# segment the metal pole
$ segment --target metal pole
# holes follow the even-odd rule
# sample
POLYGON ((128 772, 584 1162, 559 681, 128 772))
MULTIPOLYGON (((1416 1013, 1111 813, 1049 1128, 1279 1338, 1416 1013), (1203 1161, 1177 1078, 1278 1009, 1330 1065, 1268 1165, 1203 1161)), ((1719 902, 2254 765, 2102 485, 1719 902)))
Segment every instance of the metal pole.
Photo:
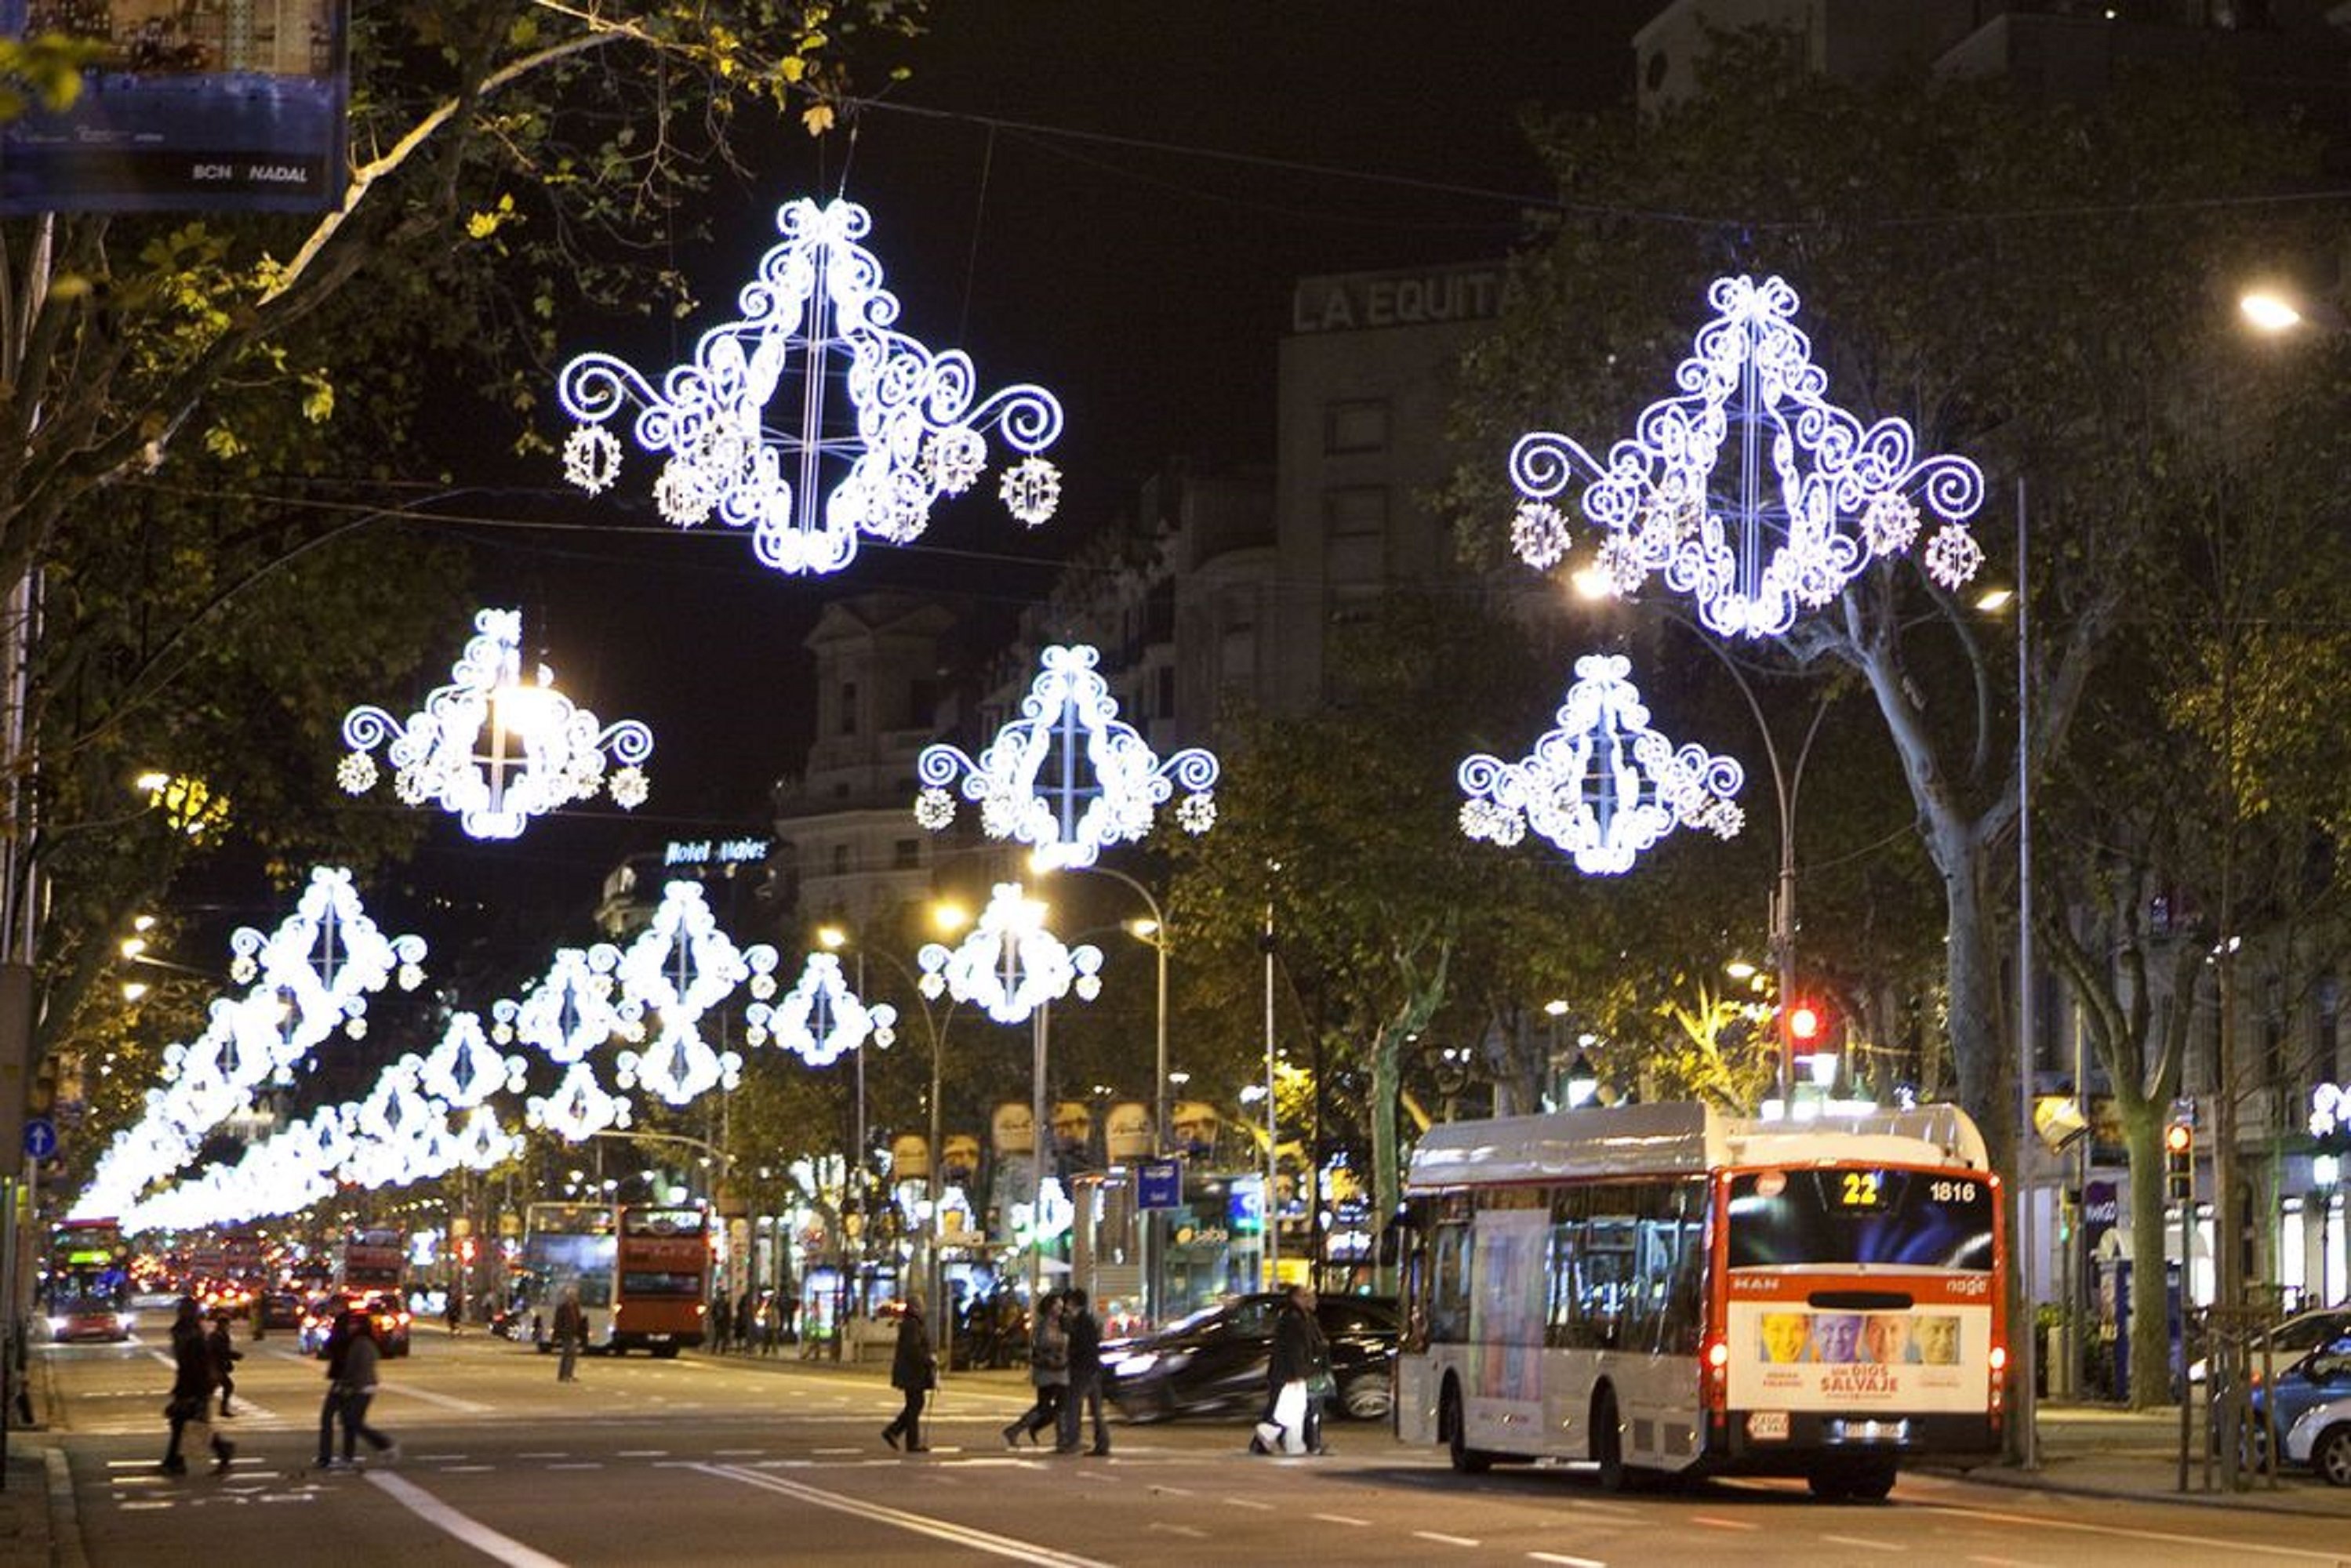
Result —
POLYGON ((1032 1203, 1030 1214, 1031 1307, 1042 1295, 1043 1249, 1040 1235, 1050 1125, 1047 1119, 1046 1082, 1050 1001, 1040 1002, 1032 1019, 1032 1140, 1033 1145, 1032 1203))
POLYGON ((1263 938, 1264 956, 1265 1122, 1267 1138, 1265 1187, 1263 1197, 1263 1229, 1265 1260, 1265 1290, 1276 1290, 1279 1281, 1278 1118, 1276 1098, 1276 1046, 1274 971, 1274 905, 1270 898, 1266 906, 1263 938))
POLYGON ((2028 556, 2029 525, 2025 483, 2021 476, 2017 483, 2018 667, 2019 871, 2018 1076, 2017 1167, 2025 1322, 2019 1358, 2020 1385, 2017 1406, 2022 1415, 2021 1461, 2028 1470, 2038 1466, 2036 1371, 2038 1357, 2038 1325, 2032 1276, 2036 1261, 2032 1192, 2027 1176, 2034 1134, 2032 1115, 2033 1085, 2032 871, 2031 839, 2031 708, 2028 556))
MULTIPOLYGON (((934 1348, 945 1348, 952 1314, 947 1309, 942 1261, 938 1241, 941 1201, 943 1197, 943 1113, 941 1104, 943 1072, 943 1036, 929 1002, 917 989, 916 998, 922 1007, 931 1046, 932 1068, 930 1089, 928 1199, 929 1208, 925 1239, 926 1263, 925 1277, 929 1289, 934 1348)), ((942 1358, 941 1375, 946 1371, 942 1358)))

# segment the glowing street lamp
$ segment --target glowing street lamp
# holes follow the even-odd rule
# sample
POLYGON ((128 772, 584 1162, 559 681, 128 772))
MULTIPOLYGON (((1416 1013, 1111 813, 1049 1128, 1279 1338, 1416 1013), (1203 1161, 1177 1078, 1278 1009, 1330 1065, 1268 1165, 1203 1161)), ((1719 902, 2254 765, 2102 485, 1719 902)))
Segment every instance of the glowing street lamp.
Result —
POLYGON ((894 327, 901 306, 883 287, 881 262, 857 242, 872 228, 869 213, 852 202, 794 199, 777 211, 778 243, 737 297, 743 315, 704 332, 691 361, 667 370, 658 389, 624 361, 605 352, 584 353, 566 365, 557 380, 559 403, 579 424, 562 450, 566 478, 592 496, 617 479, 622 446, 606 426, 633 404, 632 437, 642 449, 664 459, 653 493, 664 519, 684 529, 711 519, 751 532, 758 559, 783 573, 831 573, 849 565, 863 535, 903 546, 922 535, 937 500, 968 491, 987 464, 987 433, 993 430, 1024 457, 1002 476, 998 497, 1016 518, 1033 528, 1058 507, 1059 471, 1038 454, 1060 434, 1061 405, 1041 388, 1017 384, 977 402, 977 373, 966 353, 933 350, 894 327), (837 381, 852 406, 828 407, 837 381))
POLYGON ((476 632, 452 670, 452 682, 431 692, 424 708, 402 723, 381 707, 361 705, 347 713, 341 733, 350 749, 338 768, 337 780, 349 794, 364 794, 380 778, 372 750, 386 744, 399 799, 412 807, 435 799, 475 839, 504 840, 518 836, 531 818, 608 789, 615 804, 632 810, 648 796, 642 765, 653 748, 652 732, 639 720, 624 720, 607 727, 553 686, 551 673, 542 664, 534 684, 521 678, 521 616, 517 611, 484 609, 475 617, 476 632), (606 777, 608 753, 620 766, 606 777))
MULTIPOLYGON (((1050 1003, 1074 991, 1082 1001, 1099 995, 1102 953, 1089 944, 1071 948, 1045 925, 1046 907, 1014 883, 996 885, 990 901, 961 943, 953 949, 934 942, 919 953, 923 994, 935 999, 944 993, 978 1007, 999 1023, 1032 1023, 1032 1217, 1046 1216, 1050 1125, 1046 1107, 1046 1076, 1050 1003)), ((1042 1280, 1042 1248, 1032 1252, 1032 1297, 1042 1280)))
POLYGON ((976 759, 945 742, 927 747, 917 756, 917 775, 924 787, 914 810, 918 823, 936 832, 953 821, 956 807, 946 787, 962 774, 961 794, 981 807, 984 833, 1029 844, 1039 871, 1091 867, 1108 845, 1139 840, 1150 831, 1156 809, 1170 800, 1178 785, 1188 793, 1177 808, 1178 824, 1192 834, 1206 832, 1216 820, 1212 790, 1220 768, 1215 755, 1199 747, 1183 749, 1162 762, 1139 733, 1120 718, 1118 706, 1096 669, 1100 653, 1089 645, 1047 646, 1019 717, 1007 723, 976 759))
POLYGON ((1629 594, 1653 574, 1692 599, 1701 622, 1725 636, 1773 637, 1788 631, 1801 612, 1825 606, 1869 562, 1908 549, 1923 526, 1914 492, 1942 522, 1924 549, 1923 567, 1938 583, 1954 590, 1975 574, 1983 552, 1965 525, 1983 500, 1984 478, 1972 462, 1952 455, 1917 456, 1912 427, 1895 417, 1866 424, 1826 399, 1827 374, 1813 362, 1811 341, 1793 323, 1799 297, 1781 277, 1725 277, 1710 285, 1707 298, 1717 313, 1698 332, 1674 381, 1683 393, 1651 403, 1602 460, 1567 434, 1537 431, 1520 437, 1509 459, 1520 500, 1512 530, 1512 548, 1530 567, 1547 571, 1564 559, 1572 543, 1568 518, 1556 501, 1581 476, 1580 509, 1602 533, 1595 565, 1616 592, 1629 594))

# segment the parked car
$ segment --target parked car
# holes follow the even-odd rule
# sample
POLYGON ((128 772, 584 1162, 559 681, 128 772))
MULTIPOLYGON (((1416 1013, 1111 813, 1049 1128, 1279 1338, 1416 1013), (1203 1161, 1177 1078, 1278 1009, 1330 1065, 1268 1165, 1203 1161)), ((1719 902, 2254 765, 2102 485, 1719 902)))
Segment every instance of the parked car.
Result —
POLYGON ((2351 1396, 2324 1401, 2306 1409, 2287 1430, 2282 1444, 2287 1463, 2306 1467, 2335 1487, 2351 1486, 2351 1396))
POLYGON ((324 1296, 313 1301, 300 1322, 300 1345, 305 1354, 322 1358, 326 1354, 327 1341, 338 1316, 347 1306, 371 1314, 381 1354, 387 1356, 407 1356, 411 1348, 411 1314, 403 1300, 393 1291, 324 1296))
MULTIPOLYGON (((1151 1334, 1105 1344, 1102 1352, 1106 1395, 1129 1419, 1137 1421, 1200 1414, 1256 1414, 1262 1406, 1276 1320, 1284 1297, 1263 1292, 1203 1310, 1151 1334)), ((1316 1313, 1330 1344, 1338 1409, 1355 1419, 1384 1419, 1393 1407, 1393 1366, 1402 1327, 1398 1309, 1393 1299, 1332 1295, 1320 1299, 1316 1313)))
MULTIPOLYGON (((2292 1363, 2325 1342, 2351 1333, 2351 1307, 2310 1310, 2285 1319, 2252 1343, 2250 1360, 2257 1378, 2263 1361, 2263 1338, 2268 1339, 2271 1356, 2275 1363, 2292 1363)), ((2206 1361, 2199 1357, 2189 1368, 2189 1382, 2199 1385, 2206 1379, 2206 1361)))
POLYGON ((264 1330, 284 1328, 300 1328, 304 1316, 304 1304, 301 1297, 293 1291, 266 1291, 260 1296, 256 1306, 258 1327, 264 1330))

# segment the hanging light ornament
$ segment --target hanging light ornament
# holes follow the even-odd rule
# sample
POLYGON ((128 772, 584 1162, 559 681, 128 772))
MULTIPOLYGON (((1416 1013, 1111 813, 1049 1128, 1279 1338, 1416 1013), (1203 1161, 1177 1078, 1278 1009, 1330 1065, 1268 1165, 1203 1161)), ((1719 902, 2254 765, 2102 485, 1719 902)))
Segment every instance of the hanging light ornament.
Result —
POLYGON ((685 1104, 713 1087, 733 1088, 739 1080, 741 1059, 735 1051, 714 1052, 698 1030, 701 1018, 747 981, 755 998, 763 1001, 774 994, 778 953, 765 944, 741 950, 718 928, 700 884, 683 881, 669 883, 648 927, 620 958, 618 1014, 625 1024, 643 1025, 650 1012, 653 1038, 643 1051, 622 1051, 617 1060, 622 1088, 641 1084, 674 1105, 685 1104))
POLYGON ((989 837, 1028 843, 1040 871, 1092 866, 1106 845, 1139 840, 1150 831, 1155 814, 1179 785, 1188 793, 1177 808, 1178 825, 1196 835, 1213 827, 1218 760, 1204 747, 1186 748, 1162 762, 1138 733, 1119 717, 1119 707, 1097 670, 1098 650, 1083 644, 1044 648, 1040 672, 1022 704, 1022 716, 1008 722, 976 760, 948 743, 927 746, 917 757, 917 774, 924 787, 914 808, 917 823, 935 832, 952 822, 956 809, 946 786, 963 774, 962 794, 980 806, 983 830, 989 837))
POLYGON ((1693 600, 1701 622, 1722 635, 1759 638, 1785 633, 1801 612, 1828 604, 1869 561, 1907 549, 1922 527, 1915 493, 1943 523, 1928 543, 1922 563, 1935 582, 1953 590, 1975 575, 1983 553, 1965 524, 1982 502, 1985 480, 1973 462, 1949 455, 1917 457, 1912 427, 1890 416, 1867 426, 1826 399, 1827 374, 1813 363, 1810 340, 1792 324, 1799 297, 1782 278, 1719 277, 1707 295, 1718 315, 1700 329, 1675 379, 1683 394, 1652 403, 1602 463, 1569 435, 1530 432, 1511 450, 1510 472, 1522 500, 1512 529, 1512 548, 1530 567, 1548 571, 1571 548, 1567 518, 1553 502, 1582 474, 1581 510, 1604 534, 1598 565, 1614 591, 1629 594, 1654 573, 1693 600))
POLYGON ((525 1085, 523 1059, 501 1054, 491 1045, 476 1013, 461 1011, 453 1015, 440 1042, 421 1061, 419 1085, 423 1092, 457 1109, 478 1108, 501 1089, 519 1092, 525 1085))
POLYGON ((1568 855, 1587 874, 1619 874, 1677 824, 1706 829, 1728 839, 1743 824, 1743 814, 1732 799, 1744 781, 1735 759, 1709 755, 1695 744, 1680 747, 1648 727, 1649 713, 1628 678, 1630 662, 1618 655, 1587 655, 1575 662, 1577 678, 1558 712, 1559 726, 1543 736, 1530 757, 1511 763, 1480 753, 1462 762, 1458 781, 1470 798, 1459 813, 1465 834, 1507 846, 1520 841, 1530 826, 1568 855))
POLYGON ((747 1037, 755 1047, 772 1035, 778 1044, 796 1052, 810 1068, 829 1065, 849 1051, 859 1050, 870 1037, 878 1048, 886 1050, 894 1040, 895 1009, 886 1002, 869 1008, 847 987, 837 955, 827 952, 810 954, 802 973, 793 988, 776 1002, 755 1001, 746 1009, 747 1037))
POLYGON ((352 708, 343 720, 343 741, 352 748, 338 767, 338 781, 350 794, 365 794, 380 777, 371 751, 387 742, 397 797, 412 807, 434 799, 475 839, 504 840, 517 837, 531 818, 608 789, 615 805, 632 810, 647 798, 648 785, 642 766, 653 747, 650 729, 638 720, 623 720, 606 727, 552 685, 552 674, 541 665, 536 683, 525 683, 520 668, 521 619, 517 611, 485 609, 475 616, 476 632, 452 669, 452 682, 431 692, 423 708, 402 724, 382 708, 366 706, 352 708), (607 753, 621 765, 606 777, 607 753))
POLYGON ((585 949, 559 948, 548 972, 519 1001, 501 1000, 495 1004, 493 1037, 502 1043, 517 1039, 534 1046, 556 1064, 567 1065, 579 1061, 625 1028, 613 998, 620 951, 611 945, 598 944, 585 949))
POLYGON ((793 200, 778 210, 778 243, 737 297, 743 316, 704 333, 692 361, 668 370, 658 391, 622 360, 597 351, 572 360, 558 376, 558 400, 578 424, 562 451, 567 480, 595 496, 617 479, 622 447, 606 425, 633 404, 632 437, 644 451, 665 458, 653 492, 664 519, 683 528, 716 517, 728 528, 750 528, 757 558, 779 572, 828 574, 849 565, 863 535, 903 545, 924 533, 936 500, 967 491, 986 467, 990 429, 1025 456, 1002 476, 998 497, 1019 520, 1032 527, 1050 518, 1059 503, 1059 471, 1038 454, 1059 435, 1063 413, 1050 392, 1015 384, 976 404, 977 371, 959 350, 936 353, 894 327, 900 309, 875 256, 857 243, 872 226, 867 210, 849 201, 793 200), (827 405, 837 375, 852 404, 846 411, 827 405), (789 379, 798 383, 773 422, 767 415, 789 379))
POLYGON ((960 944, 952 949, 935 943, 924 946, 917 956, 922 974, 919 988, 931 999, 947 993, 958 1001, 978 1006, 998 1023, 1016 1024, 1027 1020, 1039 1007, 1075 992, 1082 1001, 1099 995, 1102 953, 1090 944, 1071 948, 1044 925, 1045 905, 1027 897, 1019 883, 996 885, 989 903, 960 944))
POLYGON ((628 1126, 632 1111, 627 1098, 608 1093, 598 1082, 591 1064, 583 1061, 571 1063, 557 1089, 549 1096, 529 1098, 526 1105, 528 1124, 557 1133, 568 1142, 580 1143, 599 1131, 628 1126))

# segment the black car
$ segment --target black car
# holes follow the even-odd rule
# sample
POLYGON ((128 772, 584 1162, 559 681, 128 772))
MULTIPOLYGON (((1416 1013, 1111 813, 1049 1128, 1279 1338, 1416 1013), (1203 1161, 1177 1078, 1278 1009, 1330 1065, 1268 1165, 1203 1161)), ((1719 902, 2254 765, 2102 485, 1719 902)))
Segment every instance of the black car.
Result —
MULTIPOLYGON (((1154 1333, 1102 1346, 1105 1394, 1129 1419, 1139 1421, 1196 1414, 1255 1414, 1262 1407, 1276 1320, 1286 1298, 1277 1293, 1254 1294, 1194 1313, 1154 1333)), ((1321 1299, 1315 1311, 1330 1346, 1338 1409, 1362 1420, 1386 1418, 1393 1406, 1393 1366, 1400 1335, 1400 1314, 1393 1299, 1332 1295, 1321 1299)))
POLYGON ((256 1305, 256 1322, 260 1329, 300 1328, 305 1314, 303 1299, 293 1291, 270 1291, 263 1292, 256 1305))

